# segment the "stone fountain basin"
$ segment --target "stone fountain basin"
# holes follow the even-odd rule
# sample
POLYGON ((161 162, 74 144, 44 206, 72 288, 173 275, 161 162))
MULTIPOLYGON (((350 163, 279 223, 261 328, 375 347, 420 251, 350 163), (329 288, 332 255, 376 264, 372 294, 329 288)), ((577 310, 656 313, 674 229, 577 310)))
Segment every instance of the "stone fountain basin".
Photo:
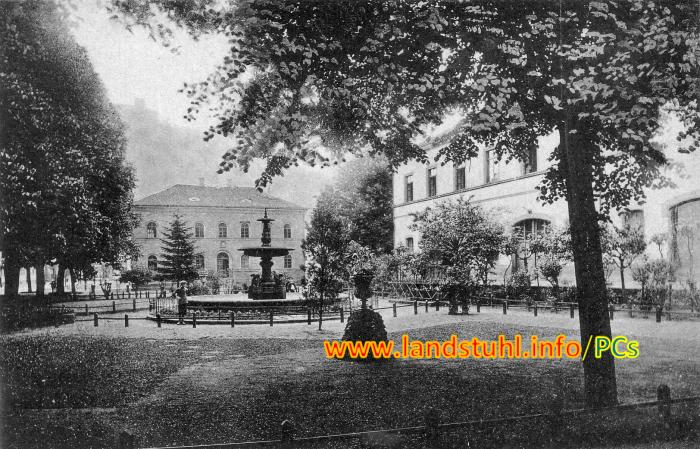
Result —
POLYGON ((206 295, 188 296, 188 303, 189 307, 203 306, 204 307, 217 307, 224 308, 229 307, 233 308, 242 307, 257 307, 261 308, 268 307, 274 307, 296 305, 305 305, 305 300, 300 292, 287 292, 287 299, 249 299, 247 293, 228 294, 222 295, 206 295))

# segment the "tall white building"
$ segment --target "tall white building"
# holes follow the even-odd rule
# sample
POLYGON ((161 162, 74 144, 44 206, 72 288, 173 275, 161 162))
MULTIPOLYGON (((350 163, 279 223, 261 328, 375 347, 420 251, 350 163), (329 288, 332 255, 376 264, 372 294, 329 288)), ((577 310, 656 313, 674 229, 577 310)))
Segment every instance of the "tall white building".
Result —
MULTIPOLYGON (((508 163, 497 160, 489 149, 482 149, 478 157, 458 166, 452 163, 442 164, 438 162, 427 164, 412 162, 398 168, 393 180, 394 218, 394 244, 419 250, 419 234, 410 229, 414 214, 432 205, 461 197, 492 211, 509 232, 515 229, 528 233, 535 232, 546 225, 563 226, 568 224, 567 203, 562 200, 547 205, 538 199, 536 187, 543 179, 551 152, 558 144, 558 135, 540 138, 539 147, 531 152, 529 164, 514 160, 508 163)), ((668 233, 669 241, 662 250, 665 257, 671 257, 678 261, 677 278, 679 282, 700 280, 700 158, 700 154, 683 155, 669 147, 669 156, 682 167, 680 173, 669 168, 668 172, 675 181, 676 187, 648 191, 645 203, 632 205, 629 210, 612 218, 618 225, 624 220, 630 220, 642 226, 647 240, 655 234, 668 233), (694 239, 688 240, 679 230, 686 226, 695 227, 694 239)), ((518 265, 524 263, 516 258, 503 257, 498 261, 494 277, 499 282, 518 265)), ((450 133, 427 140, 424 144, 432 161, 440 148, 449 143, 450 133)), ((561 280, 565 284, 574 282, 573 262, 565 268, 561 280)), ((658 247, 650 244, 647 250, 650 257, 659 257, 658 247)), ((613 271, 609 278, 613 286, 619 285, 619 273, 613 271)), ((635 286, 628 273, 625 278, 627 286, 635 286)), ((532 272, 534 263, 530 262, 527 267, 532 272)), ((545 280, 536 280, 548 286, 545 280)))

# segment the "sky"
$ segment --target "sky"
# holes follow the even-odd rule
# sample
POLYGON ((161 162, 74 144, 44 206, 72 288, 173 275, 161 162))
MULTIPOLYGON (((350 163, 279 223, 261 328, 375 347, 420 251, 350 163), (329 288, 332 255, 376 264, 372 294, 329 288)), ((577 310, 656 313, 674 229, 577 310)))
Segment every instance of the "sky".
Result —
MULTIPOLYGON (((157 120, 201 134, 213 121, 205 115, 190 123, 182 117, 189 104, 187 96, 177 91, 186 83, 204 80, 228 50, 223 38, 217 36, 203 37, 194 42, 184 31, 177 32, 173 41, 179 52, 175 54, 161 44, 150 39, 146 31, 135 27, 130 33, 122 23, 111 19, 104 0, 77 0, 75 15, 78 22, 72 31, 78 43, 85 47, 96 71, 104 83, 110 101, 116 105, 132 105, 142 100, 146 108, 157 113, 157 120)), ((127 156, 136 167, 137 183, 134 196, 138 199, 176 183, 195 183, 203 176, 207 185, 219 186, 232 185, 252 186, 263 165, 262 161, 253 165, 248 175, 236 170, 220 175, 215 174, 225 142, 214 140, 211 145, 203 142, 196 147, 173 149, 173 161, 187 161, 190 153, 193 164, 174 163, 167 167, 168 173, 165 181, 147 184, 142 182, 151 170, 153 163, 164 159, 163 149, 152 149, 162 154, 154 155, 144 154, 148 139, 159 139, 155 130, 154 135, 133 143, 131 151, 127 151, 127 156), (202 166, 202 157, 206 158, 206 171, 202 166), (134 154, 134 148, 139 148, 140 154, 134 154), (144 162, 150 160, 151 166, 144 162)), ((276 179, 266 191, 271 194, 306 207, 313 207, 319 192, 333 181, 337 168, 291 168, 283 178, 276 179)))
POLYGON ((177 54, 150 39, 144 30, 135 27, 132 34, 119 22, 111 20, 102 0, 83 0, 77 3, 78 8, 76 14, 79 20, 74 32, 77 42, 87 49, 93 64, 105 84, 110 100, 117 104, 132 104, 139 98, 143 99, 148 108, 155 110, 160 116, 174 125, 204 128, 207 122, 188 122, 182 117, 190 102, 184 94, 178 92, 185 82, 198 81, 204 79, 220 60, 226 51, 226 45, 221 37, 204 37, 199 42, 189 38, 182 32, 178 34, 176 42, 181 51, 177 54))

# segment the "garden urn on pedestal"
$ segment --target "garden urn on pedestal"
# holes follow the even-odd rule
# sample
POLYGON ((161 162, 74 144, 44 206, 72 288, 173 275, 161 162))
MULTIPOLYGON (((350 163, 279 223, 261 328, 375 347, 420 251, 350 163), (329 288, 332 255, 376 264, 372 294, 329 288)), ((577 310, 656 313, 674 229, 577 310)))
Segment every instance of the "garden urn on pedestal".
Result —
POLYGON ((361 299, 362 303, 362 308, 366 309, 367 300, 372 296, 371 284, 373 279, 373 275, 369 274, 362 274, 353 276, 354 286, 354 293, 356 297, 361 299))

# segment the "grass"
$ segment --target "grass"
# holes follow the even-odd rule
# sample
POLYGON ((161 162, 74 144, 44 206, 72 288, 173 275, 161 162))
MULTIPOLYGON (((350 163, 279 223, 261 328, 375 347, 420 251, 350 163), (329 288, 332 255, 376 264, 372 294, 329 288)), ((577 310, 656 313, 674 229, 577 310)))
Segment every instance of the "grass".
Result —
MULTIPOLYGON (((569 409, 582 406, 580 363, 569 361, 530 361, 432 360, 394 361, 383 364, 364 364, 324 359, 319 340, 234 339, 156 340, 86 337, 17 336, 0 340, 7 412, 2 426, 9 443, 22 447, 39 447, 50 437, 56 447, 95 447, 112 445, 114 435, 124 428, 134 432, 143 446, 212 443, 277 438, 282 419, 293 419, 299 436, 421 425, 428 406, 440 409, 443 421, 459 421, 547 411, 558 394, 569 409), (35 387, 44 378, 43 400, 35 387), (83 412, 70 407, 101 407, 83 412)), ((640 410, 616 416, 585 418, 566 424, 552 435, 549 422, 530 422, 493 429, 477 429, 448 433, 440 442, 441 447, 463 447, 468 443, 480 447, 579 447, 651 441, 660 437, 656 410, 640 410)), ((674 396, 693 394, 700 383, 700 364, 692 348, 670 347, 668 340, 648 338, 641 342, 642 356, 636 360, 619 361, 617 365, 621 399, 626 402, 653 398, 659 382, 669 383, 674 396)), ((453 333, 467 337, 494 338, 499 334, 552 338, 566 330, 472 321, 409 331, 411 339, 447 339, 453 333)), ((387 436, 371 441, 350 440, 318 446, 341 447, 423 447, 427 442, 419 436, 387 436)), ((698 424, 690 410, 680 415, 676 433, 687 438, 697 438, 698 424)))

